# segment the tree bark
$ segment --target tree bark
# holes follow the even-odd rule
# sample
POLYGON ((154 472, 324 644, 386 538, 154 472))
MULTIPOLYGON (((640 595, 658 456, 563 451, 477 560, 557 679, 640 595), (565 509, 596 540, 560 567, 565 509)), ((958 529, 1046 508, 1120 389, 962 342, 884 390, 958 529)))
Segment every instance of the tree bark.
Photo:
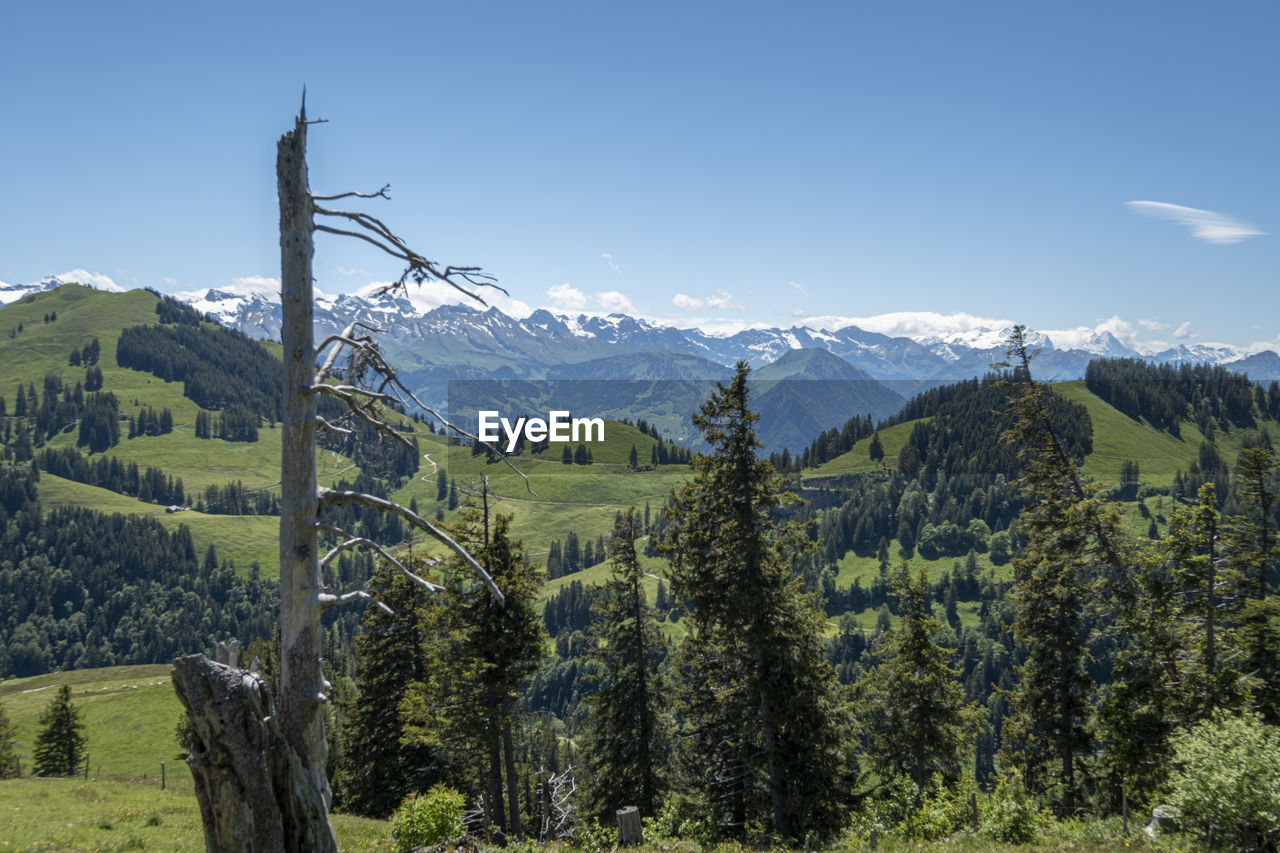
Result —
POLYGON ((187 761, 192 771, 203 824, 207 853, 300 853, 337 849, 328 823, 327 808, 309 773, 283 736, 270 695, 261 679, 251 673, 213 662, 202 655, 191 655, 175 660, 172 674, 176 693, 189 713, 194 735, 187 761))
POLYGON ((285 373, 283 398, 280 533, 281 657, 278 695, 279 721, 282 734, 301 762, 327 807, 332 797, 325 770, 327 755, 322 708, 329 686, 321 670, 321 604, 322 582, 316 525, 319 499, 315 467, 316 396, 308 392, 315 380, 312 267, 313 245, 313 205, 308 187, 306 157, 306 111, 301 112, 292 132, 285 134, 278 142, 277 174, 280 215, 282 334, 285 373))
POLYGON ((644 843, 641 816, 639 809, 634 806, 628 806, 615 811, 619 829, 619 845, 624 846, 642 845, 644 843))

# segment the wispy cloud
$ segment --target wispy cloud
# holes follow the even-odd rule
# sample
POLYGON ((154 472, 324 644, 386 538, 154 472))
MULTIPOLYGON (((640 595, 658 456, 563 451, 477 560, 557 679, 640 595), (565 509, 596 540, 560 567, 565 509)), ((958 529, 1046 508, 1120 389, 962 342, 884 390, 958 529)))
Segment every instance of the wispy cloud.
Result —
POLYGON ((618 290, 597 292, 595 296, 596 302, 602 309, 609 313, 620 313, 635 315, 639 313, 637 309, 629 298, 618 290))
POLYGON ((711 296, 704 298, 699 298, 682 293, 678 293, 672 298, 672 303, 676 308, 686 311, 700 311, 704 309, 719 310, 743 310, 745 307, 742 301, 738 299, 726 290, 721 289, 711 296))
POLYGON ((1184 322, 1174 331, 1173 336, 1176 340, 1201 339, 1204 335, 1203 331, 1193 328, 1190 320, 1184 322))
POLYGON ((346 276, 359 275, 368 275, 368 271, 358 268, 349 268, 339 265, 335 267, 335 271, 340 275, 346 276))
POLYGON ((1169 324, 1155 319, 1141 318, 1137 320, 1137 324, 1150 331, 1159 331, 1168 328, 1169 324))
POLYGON ((584 292, 566 282, 561 284, 550 287, 546 292, 556 308, 566 310, 578 310, 586 307, 588 300, 584 292))
POLYGON ((1150 201, 1130 201, 1125 204, 1132 212, 1151 217, 1171 220, 1189 228, 1193 237, 1215 245, 1232 245, 1253 236, 1260 236, 1266 233, 1253 226, 1219 213, 1170 203, 1150 201))
POLYGON ((789 286, 799 292, 799 293, 807 295, 807 290, 802 284, 795 281, 789 281, 787 286, 789 286))
POLYGON ((601 258, 605 259, 611 269, 617 274, 621 274, 622 272, 619 266, 615 261, 611 253, 606 252, 601 254, 601 258))

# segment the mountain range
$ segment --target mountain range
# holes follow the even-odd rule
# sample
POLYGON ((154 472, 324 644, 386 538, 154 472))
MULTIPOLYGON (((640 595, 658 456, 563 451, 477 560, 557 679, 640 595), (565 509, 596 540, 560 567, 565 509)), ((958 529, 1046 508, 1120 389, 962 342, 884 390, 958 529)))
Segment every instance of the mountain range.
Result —
MULTIPOLYGON (((607 315, 559 314, 543 309, 517 320, 494 308, 480 310, 462 305, 445 305, 424 311, 404 294, 370 294, 317 295, 316 320, 318 331, 338 331, 355 318, 384 329, 389 349, 410 349, 405 366, 468 366, 488 371, 507 367, 516 375, 526 375, 539 369, 591 363, 608 372, 620 367, 608 360, 624 356, 635 371, 653 370, 659 362, 633 362, 633 353, 664 354, 662 364, 673 372, 664 378, 683 378, 712 364, 722 369, 743 359, 755 368, 774 362, 791 350, 818 349, 827 351, 879 381, 935 382, 974 377, 1002 358, 1009 328, 978 328, 950 333, 892 337, 850 325, 818 330, 800 325, 789 328, 748 329, 729 335, 715 335, 694 327, 679 328, 617 313, 607 315)), ((1089 360, 1098 357, 1129 357, 1170 364, 1207 363, 1237 366, 1257 381, 1280 379, 1280 355, 1270 351, 1249 355, 1235 348, 1216 344, 1183 344, 1150 354, 1131 349, 1109 332, 1096 333, 1074 347, 1057 347, 1048 334, 1030 331, 1028 340, 1041 351, 1036 366, 1041 377, 1048 380, 1080 379, 1089 360)), ((280 323, 278 296, 261 290, 207 289, 174 295, 228 325, 254 337, 279 339, 280 323)))
MULTIPOLYGON (((368 291, 363 294, 316 295, 315 318, 318 335, 340 331, 355 319, 382 330, 381 347, 404 381, 429 405, 447 408, 450 380, 622 380, 706 382, 725 378, 740 359, 754 367, 753 378, 781 385, 770 391, 780 411, 788 408, 783 399, 821 399, 823 412, 809 412, 818 429, 830 428, 856 414, 885 418, 918 391, 937 384, 980 375, 1005 357, 1003 342, 1009 329, 979 328, 942 334, 891 337, 852 325, 820 330, 798 325, 788 328, 753 328, 722 336, 694 328, 679 328, 625 315, 557 314, 542 308, 519 320, 493 307, 482 310, 459 304, 422 309, 407 294, 368 291), (795 394, 788 382, 828 381, 822 394, 795 394), (833 380, 849 384, 841 391, 833 380)), ((1096 334, 1072 348, 1058 348, 1048 334, 1030 331, 1027 338, 1040 351, 1034 365, 1039 379, 1059 381, 1080 378, 1091 358, 1127 357, 1172 364, 1221 363, 1263 382, 1280 380, 1280 355, 1271 351, 1249 354, 1221 345, 1190 344, 1152 353, 1138 353, 1109 333, 1096 334)), ((281 317, 279 301, 268 285, 203 289, 174 295, 219 322, 255 338, 279 340, 281 317)), ((0 285, 0 304, 61 285, 72 273, 27 285, 0 285)), ((614 417, 648 416, 678 439, 687 431, 672 407, 667 413, 612 410, 614 417)), ((684 386, 676 396, 692 397, 706 385, 684 386)), ((798 434, 784 441, 808 442, 814 433, 798 434)))

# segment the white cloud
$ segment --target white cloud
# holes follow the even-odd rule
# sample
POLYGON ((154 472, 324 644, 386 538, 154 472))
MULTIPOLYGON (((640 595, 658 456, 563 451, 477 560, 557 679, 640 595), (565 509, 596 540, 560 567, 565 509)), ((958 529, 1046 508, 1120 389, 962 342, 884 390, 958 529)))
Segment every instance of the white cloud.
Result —
POLYGON ((125 288, 119 286, 109 275, 91 272, 79 267, 72 270, 58 274, 56 278, 65 282, 74 282, 93 287, 100 290, 112 292, 124 292, 125 288))
MULTIPOLYGON (((748 321, 741 318, 711 318, 709 319, 699 319, 696 324, 696 328, 708 335, 715 337, 729 337, 742 331, 750 329, 763 329, 774 328, 770 324, 760 321, 748 321)), ((663 324, 679 328, 690 328, 688 318, 667 319, 663 324)))
POLYGON ((1191 320, 1183 322, 1174 332, 1173 337, 1177 340, 1197 339, 1203 337, 1203 331, 1192 328, 1191 320))
POLYGON ((280 278, 258 275, 238 277, 232 279, 230 285, 218 289, 244 296, 259 295, 272 299, 278 299, 281 283, 280 278))
POLYGON ((789 286, 797 291, 802 294, 807 294, 806 288, 801 284, 797 282, 793 281, 789 281, 788 284, 789 286))
POLYGON ((959 334, 971 335, 977 333, 1002 334, 1014 324, 1010 320, 980 317, 966 313, 944 314, 933 312, 893 312, 867 317, 847 317, 832 315, 810 316, 802 324, 816 330, 835 329, 851 325, 891 337, 910 337, 916 339, 947 340, 959 334))
POLYGON ((368 275, 367 271, 357 268, 347 268, 339 265, 335 267, 335 271, 340 275, 346 276, 359 275, 368 275))
POLYGON ((606 260, 610 268, 616 273, 621 274, 622 272, 618 264, 614 260, 612 253, 601 253, 601 257, 606 260))
POLYGON ((704 299, 678 292, 672 299, 672 303, 676 308, 686 311, 700 311, 705 308, 715 310, 744 310, 744 304, 730 293, 722 289, 704 299))
POLYGON ((717 291, 714 295, 706 299, 706 307, 718 310, 743 310, 745 306, 741 301, 737 299, 730 293, 722 289, 717 291))
POLYGON ((602 309, 609 313, 622 313, 632 315, 638 314, 638 310, 627 296, 619 291, 603 291, 595 293, 595 300, 602 309))
POLYGON ((1159 331, 1168 328, 1170 324, 1153 319, 1141 318, 1136 322, 1145 329, 1152 331, 1159 331))
POLYGON ((1171 220, 1190 228, 1193 237, 1215 245, 1231 245, 1253 236, 1258 236, 1266 234, 1253 226, 1219 213, 1164 202, 1142 201, 1130 201, 1125 204, 1131 211, 1147 216, 1171 220))
POLYGON ((584 308, 589 303, 585 293, 566 282, 549 288, 546 293, 552 300, 556 308, 567 310, 576 310, 584 308))

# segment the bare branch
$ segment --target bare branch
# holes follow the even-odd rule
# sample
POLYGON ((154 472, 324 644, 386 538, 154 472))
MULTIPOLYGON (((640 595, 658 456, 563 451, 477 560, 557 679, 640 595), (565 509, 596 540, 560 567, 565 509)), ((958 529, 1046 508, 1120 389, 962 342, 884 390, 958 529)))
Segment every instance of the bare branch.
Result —
POLYGON ((379 197, 390 200, 390 184, 386 184, 379 191, 372 193, 365 193, 353 191, 332 195, 311 195, 312 201, 331 201, 349 197, 366 198, 374 198, 379 197))
POLYGON ((359 395, 386 402, 403 403, 398 398, 384 393, 352 385, 332 385, 321 383, 312 386, 304 392, 328 394, 332 396, 341 396, 346 400, 348 395, 359 395))
MULTIPOLYGON (((366 423, 381 435, 385 435, 403 444, 408 448, 413 449, 413 445, 411 441, 391 427, 387 422, 380 419, 360 405, 353 393, 340 390, 335 386, 325 385, 311 386, 308 391, 335 397, 344 401, 347 405, 349 413, 366 423)), ((395 401, 395 398, 359 389, 354 389, 362 393, 395 401)))
POLYGON ((335 606, 359 600, 368 600, 389 616, 394 616, 394 612, 384 603, 363 590, 357 590, 338 596, 327 594, 320 594, 319 599, 322 612, 335 606))
POLYGON ((420 408, 436 419, 444 426, 462 436, 476 441, 492 449, 507 466, 523 480, 529 494, 536 496, 536 492, 532 489, 527 476, 515 466, 500 448, 492 443, 482 440, 477 436, 457 426, 442 416, 433 408, 426 405, 419 400, 416 395, 400 382, 397 376, 394 381, 397 388, 402 391, 420 408))
MULTIPOLYGON (((313 227, 317 230, 344 236, 349 236, 364 240, 370 243, 390 255, 408 261, 408 257, 396 251, 367 235, 352 231, 334 228, 320 224, 317 224, 313 227)), ((481 300, 482 304, 487 304, 481 300)))
POLYGON ((322 382, 328 377, 329 373, 341 352, 345 346, 357 347, 363 343, 373 341, 367 336, 357 339, 351 337, 357 328, 362 328, 377 333, 382 330, 358 320, 352 322, 343 332, 337 335, 331 335, 322 342, 315 350, 317 356, 332 344, 338 343, 318 372, 318 381, 322 382))
POLYGON ((344 435, 352 435, 354 431, 345 427, 341 427, 320 416, 316 416, 315 421, 316 424, 327 431, 344 435))
POLYGON ((477 576, 489 589, 500 604, 506 599, 486 570, 459 544, 443 531, 402 505, 366 493, 350 491, 337 491, 321 487, 319 491, 319 501, 321 510, 333 506, 354 504, 368 507, 399 516, 443 544, 463 559, 477 576))
POLYGON ((340 229, 317 223, 313 227, 317 230, 359 238, 379 248, 386 253, 406 262, 408 266, 397 282, 379 290, 383 293, 403 287, 410 278, 420 284, 428 280, 434 280, 447 284, 483 305, 488 304, 481 296, 459 284, 459 279, 475 287, 490 287, 509 295, 507 291, 496 283, 496 277, 483 272, 479 267, 449 265, 443 268, 415 252, 380 220, 364 212, 333 210, 316 205, 313 212, 325 216, 347 219, 369 233, 340 229))
MULTIPOLYGON (((321 568, 327 566, 330 561, 340 553, 353 547, 362 545, 370 548, 385 560, 394 566, 410 579, 432 593, 443 590, 445 588, 423 578, 408 568, 384 549, 378 543, 363 537, 354 537, 337 527, 321 523, 315 523, 316 529, 337 534, 346 539, 341 544, 331 550, 321 561, 321 568)), ((427 566, 438 564, 438 560, 428 559, 427 566)))

